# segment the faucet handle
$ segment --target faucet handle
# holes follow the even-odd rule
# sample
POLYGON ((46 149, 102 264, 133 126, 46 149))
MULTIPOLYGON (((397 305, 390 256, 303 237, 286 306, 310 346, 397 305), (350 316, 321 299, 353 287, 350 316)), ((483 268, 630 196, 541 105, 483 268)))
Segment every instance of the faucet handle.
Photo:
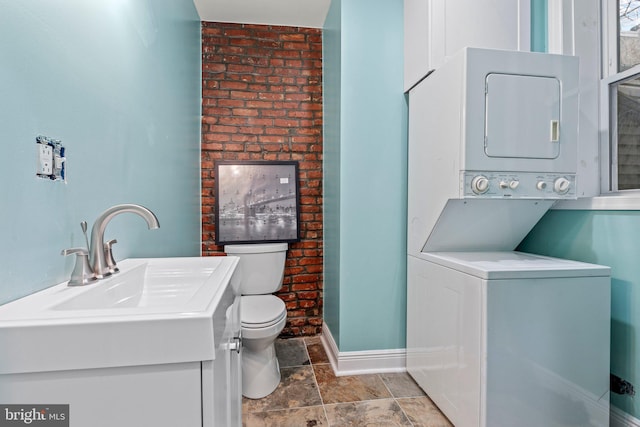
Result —
POLYGON ((76 286, 88 284, 97 280, 96 276, 89 264, 88 251, 84 248, 70 248, 62 250, 61 255, 66 256, 74 254, 76 255, 76 262, 67 286, 76 286))
POLYGON ((104 247, 105 257, 107 265, 108 271, 113 274, 119 272, 119 268, 116 265, 115 259, 114 259, 112 251, 112 245, 118 242, 115 238, 104 243, 104 247))

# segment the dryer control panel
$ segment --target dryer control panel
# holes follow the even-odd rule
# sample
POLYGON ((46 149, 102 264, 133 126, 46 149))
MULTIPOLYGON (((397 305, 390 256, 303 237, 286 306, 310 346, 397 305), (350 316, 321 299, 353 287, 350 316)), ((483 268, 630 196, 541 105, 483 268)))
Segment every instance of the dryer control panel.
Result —
POLYGON ((465 198, 512 198, 553 199, 576 199, 575 174, 547 173, 519 172, 462 171, 460 180, 461 188, 460 195, 465 198))

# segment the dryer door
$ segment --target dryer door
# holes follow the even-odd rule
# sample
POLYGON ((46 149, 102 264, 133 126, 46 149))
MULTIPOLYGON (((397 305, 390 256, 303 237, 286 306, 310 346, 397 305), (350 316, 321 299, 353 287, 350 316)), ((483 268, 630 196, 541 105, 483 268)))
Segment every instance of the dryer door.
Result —
POLYGON ((559 156, 560 114, 560 83, 556 78, 536 76, 489 73, 486 78, 485 103, 485 154, 490 157, 509 158, 553 159, 559 156))

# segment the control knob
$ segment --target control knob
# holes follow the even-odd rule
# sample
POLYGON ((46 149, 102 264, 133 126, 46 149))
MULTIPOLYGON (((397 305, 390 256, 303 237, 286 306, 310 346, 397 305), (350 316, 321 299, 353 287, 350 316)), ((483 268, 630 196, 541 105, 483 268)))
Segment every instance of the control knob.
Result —
POLYGON ((568 192, 571 184, 569 180, 563 177, 562 177, 555 179, 553 189, 556 193, 560 194, 564 194, 568 192))
POLYGON ((480 175, 475 177, 474 177, 471 182, 471 187, 473 192, 477 194, 482 194, 488 191, 489 187, 489 181, 487 177, 480 175))
POLYGON ((536 185, 536 188, 541 191, 546 189, 547 183, 543 181, 538 181, 536 185))
POLYGON ((517 189, 519 185, 519 181, 517 180, 513 180, 509 182, 509 187, 512 191, 513 190, 517 189))

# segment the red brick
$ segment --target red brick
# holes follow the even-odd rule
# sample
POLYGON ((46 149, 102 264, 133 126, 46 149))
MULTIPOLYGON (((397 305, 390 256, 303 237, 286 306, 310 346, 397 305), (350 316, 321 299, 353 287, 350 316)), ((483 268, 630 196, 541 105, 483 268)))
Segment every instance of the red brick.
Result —
POLYGON ((276 40, 280 39, 279 34, 279 33, 275 31, 261 30, 256 30, 258 31, 254 31, 253 36, 260 39, 276 40))
POLYGON ((282 299, 284 301, 291 301, 296 299, 297 298, 297 294, 295 293, 278 293, 278 297, 282 299))
MULTIPOLYGON (((312 143, 317 142, 317 138, 312 136, 292 136, 291 141, 294 143, 312 143)), ((320 145, 319 149, 321 152, 322 148, 320 145)))
POLYGON ((267 40, 257 40, 256 45, 269 50, 273 49, 277 49, 281 48, 281 43, 275 41, 267 40))
POLYGON ((287 67, 291 67, 298 68, 302 67, 303 63, 301 60, 286 60, 285 62, 285 66, 287 67))
POLYGON ((202 32, 203 36, 216 35, 220 35, 223 33, 221 29, 217 28, 213 28, 205 26, 203 26, 203 28, 202 32))
POLYGON ((231 114, 231 109, 222 107, 208 107, 206 113, 207 114, 203 118, 203 123, 211 124, 215 124, 218 119, 217 115, 218 116, 223 116, 231 114))
POLYGON ((235 108, 237 109, 233 109, 233 115, 240 116, 258 116, 259 112, 255 109, 241 108, 235 108))
POLYGON ((310 325, 317 326, 322 326, 323 321, 322 318, 316 318, 312 317, 307 319, 310 325))
POLYGON ((284 94, 279 93, 267 92, 262 92, 257 94, 257 98, 261 100, 274 100, 272 101, 284 100, 284 94))
POLYGON ((209 72, 218 73, 226 71, 227 67, 226 64, 214 63, 204 63, 203 66, 203 72, 209 72))
MULTIPOLYGON (((303 292, 299 292, 296 294, 298 298, 303 299, 317 299, 319 295, 319 292, 315 291, 301 291, 303 292)), ((290 294, 288 295, 292 295, 294 294, 290 294)))
POLYGON ((313 112, 309 111, 301 110, 295 110, 291 111, 288 111, 287 115, 289 116, 287 117, 298 118, 313 118, 313 112))
POLYGON ((209 98, 228 98, 230 94, 230 91, 214 89, 210 90, 207 90, 205 100, 209 98))
POLYGON ((248 86, 248 83, 239 81, 221 81, 220 84, 220 88, 223 89, 246 90, 248 86))
POLYGON ((248 90, 258 92, 263 92, 268 90, 268 89, 267 85, 263 84, 251 84, 248 86, 248 90))
POLYGON ((275 126, 286 127, 296 127, 300 125, 300 124, 299 120, 291 119, 276 119, 274 120, 274 124, 275 126))
POLYGON ((228 37, 249 37, 251 36, 251 32, 249 30, 236 28, 234 28, 224 29, 223 34, 228 37))
POLYGON ((247 124, 254 126, 265 126, 267 130, 272 129, 273 123, 273 119, 269 118, 248 117, 247 120, 247 124))
POLYGON ((219 46, 218 47, 217 52, 221 54, 236 54, 238 55, 245 54, 246 50, 244 47, 234 46, 229 46, 221 45, 219 46))
POLYGON ((320 265, 308 266, 306 267, 306 271, 309 273, 322 273, 323 271, 323 266, 322 264, 318 264, 320 265))
POLYGON ((235 127, 233 126, 229 126, 213 125, 215 126, 210 126, 210 131, 218 133, 235 133, 239 130, 235 127))
POLYGON ((271 136, 260 136, 258 139, 259 142, 263 143, 263 149, 266 151, 281 151, 281 147, 279 144, 283 143, 285 140, 283 136, 273 135, 271 136))
POLYGON ((284 117, 288 114, 286 110, 264 110, 261 112, 263 116, 274 117, 284 117))
POLYGON ((302 326, 306 323, 304 318, 300 318, 305 314, 303 310, 292 310, 288 313, 290 318, 288 322, 289 322, 290 325, 295 326, 302 326))
POLYGON ((296 279, 300 280, 303 282, 295 283, 291 286, 291 291, 302 291, 317 290, 317 284, 316 286, 318 276, 316 273, 312 275, 300 275, 293 278, 294 282, 296 282, 296 279), (297 279, 301 276, 312 276, 316 277, 316 280, 311 280, 297 279))
POLYGON ((310 45, 308 43, 294 42, 286 42, 282 45, 284 49, 289 49, 299 51, 306 51, 310 49, 310 45))
POLYGON ((286 309, 290 311, 290 310, 297 309, 299 305, 297 301, 293 300, 295 301, 288 301, 285 303, 286 309))
POLYGON ((301 33, 293 33, 291 34, 281 34, 279 35, 279 39, 285 41, 294 41, 303 42, 305 41, 307 37, 305 34, 301 33))
POLYGON ((236 134, 232 136, 232 141, 237 142, 257 142, 257 136, 253 135, 239 134, 241 135, 236 134))
POLYGON ((230 45, 239 46, 254 46, 258 44, 259 43, 255 40, 243 38, 231 38, 229 41, 230 45))
POLYGON ((254 92, 242 91, 231 91, 230 93, 230 97, 234 99, 257 99, 258 95, 258 94, 254 92))
POLYGON ((300 51, 294 50, 274 50, 273 53, 273 57, 280 58, 297 58, 301 57, 301 55, 300 51))
POLYGON ((264 133, 264 129, 263 127, 249 126, 245 126, 247 127, 242 127, 238 129, 239 132, 243 134, 262 134, 264 133))
POLYGON ((269 127, 267 128, 266 129, 266 134, 269 135, 288 135, 289 133, 289 129, 284 128, 280 127, 269 127))
POLYGON ((292 101, 310 101, 311 99, 311 95, 306 93, 288 93, 284 96, 285 100, 292 101))
POLYGON ((233 144, 229 143, 224 145, 224 150, 227 151, 242 151, 244 147, 243 144, 233 144))

